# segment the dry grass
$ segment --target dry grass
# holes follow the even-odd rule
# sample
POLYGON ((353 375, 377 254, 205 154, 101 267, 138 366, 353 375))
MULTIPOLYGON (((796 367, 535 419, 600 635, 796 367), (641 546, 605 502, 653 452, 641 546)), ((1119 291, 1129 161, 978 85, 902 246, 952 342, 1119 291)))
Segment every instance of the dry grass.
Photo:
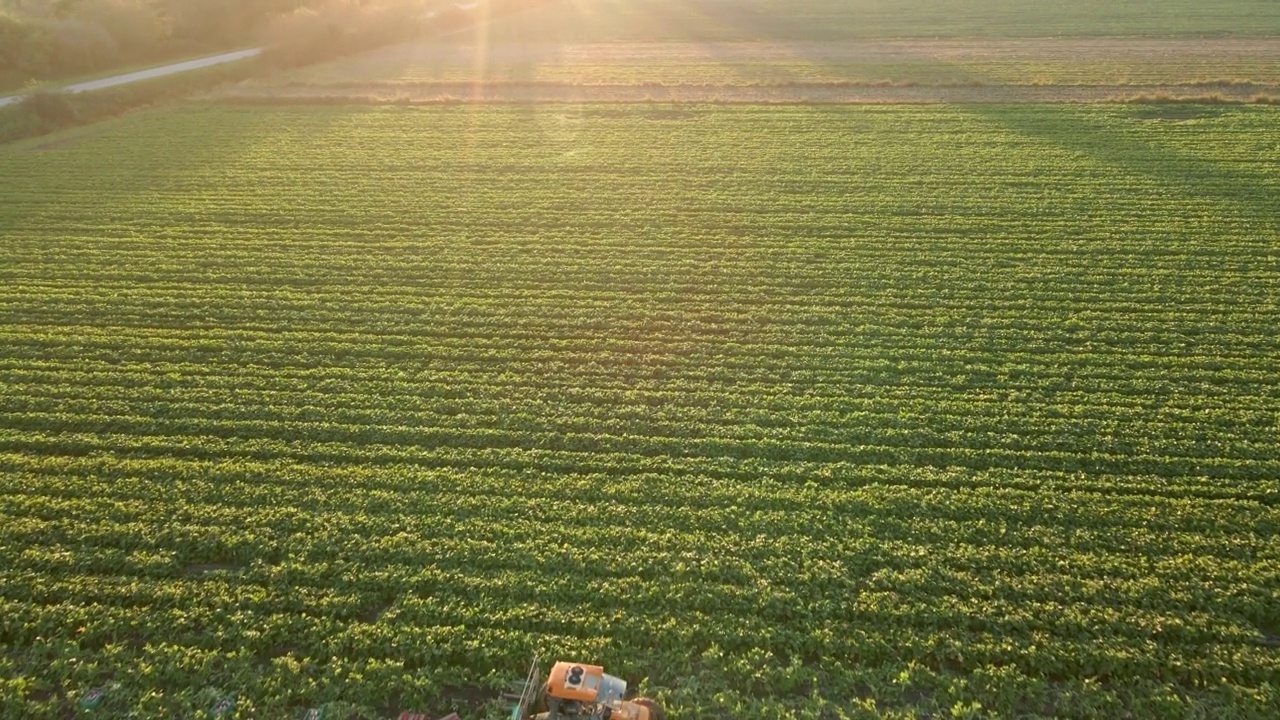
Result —
POLYGON ((1190 95, 1165 92, 1146 94, 1140 94, 1123 97, 1113 98, 1114 101, 1130 104, 1167 105, 1185 104, 1194 105, 1244 104, 1280 104, 1280 96, 1265 94, 1257 94, 1245 97, 1241 96, 1228 96, 1221 93, 1190 95))

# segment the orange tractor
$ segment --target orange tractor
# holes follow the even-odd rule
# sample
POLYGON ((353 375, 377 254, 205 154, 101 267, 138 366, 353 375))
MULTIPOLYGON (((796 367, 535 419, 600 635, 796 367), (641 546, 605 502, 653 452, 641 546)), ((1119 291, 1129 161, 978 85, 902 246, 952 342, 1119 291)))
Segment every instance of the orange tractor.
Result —
POLYGON ((603 667, 580 663, 556 662, 543 683, 537 658, 535 657, 519 694, 504 694, 503 698, 514 702, 509 720, 663 720, 663 711, 655 701, 647 698, 625 699, 627 683, 619 678, 606 674, 603 667), (545 711, 534 713, 545 705, 545 711))

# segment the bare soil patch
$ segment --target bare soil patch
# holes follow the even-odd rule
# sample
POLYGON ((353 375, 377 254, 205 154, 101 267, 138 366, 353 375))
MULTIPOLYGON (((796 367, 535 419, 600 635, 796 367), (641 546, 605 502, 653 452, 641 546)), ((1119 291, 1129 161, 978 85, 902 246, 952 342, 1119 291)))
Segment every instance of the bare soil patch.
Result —
POLYGON ((386 611, 390 608, 392 603, 388 602, 379 602, 371 605, 362 612, 359 616, 360 621, 367 624, 371 624, 377 622, 386 611))
POLYGON ((43 703, 61 695, 61 688, 42 688, 32 687, 27 690, 26 695, 27 700, 34 703, 43 703))
POLYGON ((1175 105, 1163 105, 1138 112, 1134 117, 1140 120, 1182 122, 1210 117, 1211 113, 1204 111, 1201 106, 1180 107, 1175 105))
POLYGON ((185 574, 190 576, 199 577, 215 573, 233 573, 239 571, 240 567, 232 564, 218 563, 209 563, 207 564, 195 564, 186 566, 183 570, 185 574))

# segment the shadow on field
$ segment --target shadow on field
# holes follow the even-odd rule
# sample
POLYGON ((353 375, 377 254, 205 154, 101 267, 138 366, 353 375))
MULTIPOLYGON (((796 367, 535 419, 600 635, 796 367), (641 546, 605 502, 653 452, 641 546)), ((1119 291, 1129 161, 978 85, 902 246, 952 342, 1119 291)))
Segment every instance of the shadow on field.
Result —
MULTIPOLYGON (((269 230, 291 212, 281 207, 277 216, 268 218, 235 199, 257 191, 236 168, 277 162, 288 150, 318 143, 340 143, 349 138, 334 127, 374 108, 311 108, 307 110, 185 103, 149 109, 0 148, 0 192, 7 200, 0 204, 0 233, 7 256, 3 266, 9 278, 40 277, 50 282, 131 267, 133 252, 145 253, 167 243, 179 256, 190 251, 168 236, 221 224, 224 232, 254 233, 269 230), (107 247, 112 247, 117 262, 112 268, 101 264, 100 253, 107 247), (112 208, 111 216, 103 216, 104 207, 112 208), (309 122, 297 122, 303 112, 309 122)), ((110 301, 105 293, 98 302, 110 301)))
MULTIPOLYGON (((791 14, 783 12, 763 12, 760 8, 745 4, 718 2, 707 2, 703 0, 689 3, 686 9, 704 19, 704 26, 726 30, 728 38, 736 40, 751 40, 760 39, 779 40, 796 37, 802 38, 812 34, 812 28, 800 28, 801 32, 797 35, 794 21, 790 20, 791 14)), ((693 40, 722 41, 726 37, 718 34, 716 38, 700 38, 694 35, 693 40)))
MULTIPOLYGON (((1247 210, 1251 220, 1266 223, 1272 230, 1280 225, 1280 188, 1275 187, 1275 179, 1280 172, 1280 163, 1262 154, 1230 166, 1168 147, 1161 147, 1142 137, 1142 118, 1150 114, 1148 109, 1133 108, 1129 122, 1100 122, 1094 113, 1086 112, 1078 105, 1004 105, 975 103, 965 107, 970 113, 1027 138, 1077 154, 1126 172, 1146 177, 1179 194, 1217 199, 1247 210)), ((1264 108, 1215 107, 1204 118, 1230 113, 1267 112, 1264 108)))
MULTIPOLYGON (((1236 113, 1271 112, 1269 108, 1232 105, 1110 105, 1114 107, 1132 108, 1131 113, 1117 112, 1115 120, 1099 118, 1097 112, 1077 103, 1016 103, 974 102, 961 106, 970 114, 1030 140, 1077 154, 1121 171, 1143 176, 1183 196, 1214 198, 1246 211, 1248 221, 1273 230, 1280 225, 1280 161, 1265 151, 1229 165, 1156 143, 1166 136, 1147 133, 1143 120, 1208 120, 1236 113)), ((718 23, 731 27, 733 33, 783 46, 796 30, 772 14, 711 3, 695 4, 718 23)), ((944 71, 954 84, 979 87, 1004 85, 1001 79, 934 57, 921 57, 944 71)), ((838 67, 811 56, 796 56, 796 61, 830 69, 834 77, 839 75, 838 67)), ((1184 131, 1194 132, 1189 125, 1184 131)))

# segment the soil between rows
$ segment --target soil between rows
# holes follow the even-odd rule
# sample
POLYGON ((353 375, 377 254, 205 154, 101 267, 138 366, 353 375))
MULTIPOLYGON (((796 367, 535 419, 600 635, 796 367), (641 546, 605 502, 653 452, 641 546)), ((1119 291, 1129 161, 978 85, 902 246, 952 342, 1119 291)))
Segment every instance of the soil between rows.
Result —
POLYGON ((693 103, 883 104, 968 103, 1073 103, 1148 101, 1253 102, 1280 99, 1280 85, 1088 85, 1054 86, 981 85, 965 86, 879 86, 812 84, 755 87, 703 85, 664 86, 541 84, 522 83, 473 85, 462 83, 422 83, 410 85, 370 85, 336 88, 313 86, 293 86, 269 88, 235 87, 223 93, 220 99, 249 103, 288 104, 356 102, 422 104, 453 102, 497 103, 508 102, 625 103, 648 102, 693 103))

